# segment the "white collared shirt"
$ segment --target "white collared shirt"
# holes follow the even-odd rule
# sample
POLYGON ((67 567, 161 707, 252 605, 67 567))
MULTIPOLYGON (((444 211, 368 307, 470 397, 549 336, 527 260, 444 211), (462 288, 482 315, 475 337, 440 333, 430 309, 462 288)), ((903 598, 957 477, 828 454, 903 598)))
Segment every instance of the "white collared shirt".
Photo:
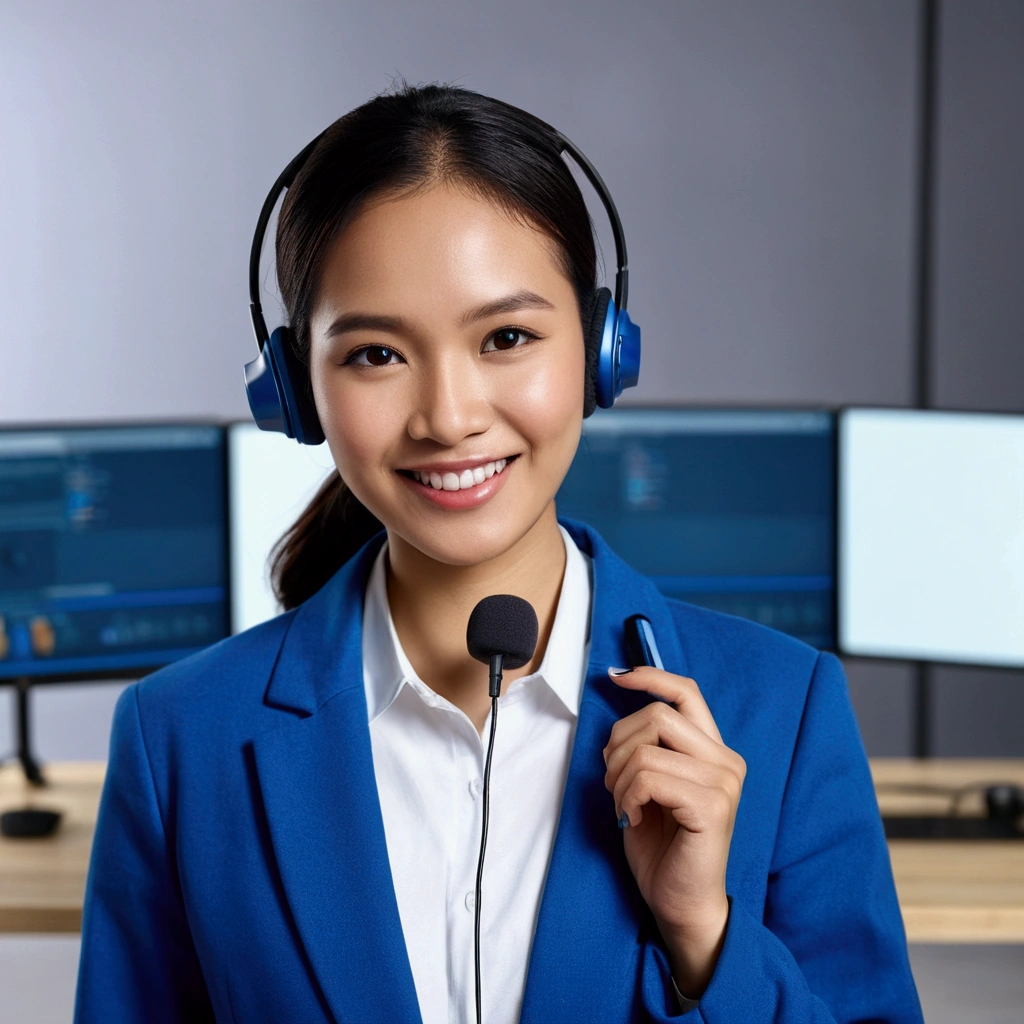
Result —
MULTIPOLYGON (((393 882, 423 1024, 471 1024, 475 1019, 474 954, 474 895, 481 826, 483 770, 490 715, 481 736, 466 714, 425 685, 409 663, 395 630, 386 594, 386 542, 371 569, 365 594, 362 657, 374 766, 393 882)), ((483 888, 481 955, 483 1018, 490 1024, 514 1024, 518 1021, 536 920, 556 830, 588 660, 592 575, 590 560, 560 525, 566 552, 566 565, 552 630, 538 671, 513 681, 500 701, 491 772, 491 803, 483 888)), ((481 664, 481 687, 487 687, 487 668, 481 664)))

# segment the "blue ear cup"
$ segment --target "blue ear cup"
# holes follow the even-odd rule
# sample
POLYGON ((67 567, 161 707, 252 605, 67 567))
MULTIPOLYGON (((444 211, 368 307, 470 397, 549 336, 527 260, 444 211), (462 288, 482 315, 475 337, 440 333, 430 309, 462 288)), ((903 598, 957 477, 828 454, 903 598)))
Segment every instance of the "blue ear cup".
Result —
POLYGON ((614 301, 609 301, 602 335, 596 384, 597 402, 603 408, 610 408, 625 388, 637 386, 639 377, 641 347, 640 328, 632 322, 627 311, 616 309, 614 301))
POLYGON ((244 367, 245 386, 252 415, 260 429, 281 432, 303 444, 314 445, 322 443, 325 438, 314 403, 307 369, 293 352, 289 328, 281 326, 275 329, 263 346, 258 356, 244 367))
POLYGON ((587 346, 584 416, 589 416, 597 406, 609 409, 625 387, 633 387, 638 383, 641 347, 639 326, 633 324, 625 310, 618 310, 608 288, 599 288, 591 301, 586 342, 587 346))

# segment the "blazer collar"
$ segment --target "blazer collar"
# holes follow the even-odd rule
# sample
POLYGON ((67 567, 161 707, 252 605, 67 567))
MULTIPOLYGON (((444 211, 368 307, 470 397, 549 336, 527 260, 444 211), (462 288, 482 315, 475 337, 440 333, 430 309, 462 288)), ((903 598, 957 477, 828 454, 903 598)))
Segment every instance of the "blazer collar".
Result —
MULTIPOLYGON (((299 713, 254 739, 255 764, 272 846, 298 933, 327 1005, 337 1020, 419 1021, 419 1011, 395 896, 374 773, 361 660, 362 607, 367 575, 386 534, 377 534, 293 615, 266 692, 266 703, 299 713)), ((593 529, 569 519, 560 520, 578 546, 594 560, 590 655, 560 818, 534 937, 521 1020, 548 1019, 557 999, 561 1021, 593 1019, 595 994, 623 985, 623 1006, 631 1005, 633 987, 622 968, 635 956, 638 930, 649 917, 626 863, 611 797, 604 788, 602 750, 614 721, 650 701, 648 696, 618 687, 607 677, 608 665, 626 665, 623 622, 629 614, 643 613, 651 622, 667 670, 685 672, 684 656, 668 605, 653 584, 620 560, 593 529)))
POLYGON ((362 686, 361 645, 363 598, 367 578, 375 558, 387 536, 382 530, 372 538, 328 580, 318 592, 298 607, 285 637, 266 692, 266 704, 312 714, 340 691, 362 686))
MULTIPOLYGON (((593 561, 593 604, 590 634, 591 644, 587 681, 582 701, 591 700, 619 715, 624 706, 634 702, 633 691, 625 691, 607 679, 591 682, 592 669, 600 666, 605 676, 608 666, 628 667, 625 641, 625 620, 632 614, 642 614, 650 621, 666 670, 686 675, 686 658, 674 619, 665 598, 653 583, 624 562, 591 526, 564 518, 562 522, 581 550, 590 555, 593 561)), ((641 696, 643 704, 651 699, 641 696)))

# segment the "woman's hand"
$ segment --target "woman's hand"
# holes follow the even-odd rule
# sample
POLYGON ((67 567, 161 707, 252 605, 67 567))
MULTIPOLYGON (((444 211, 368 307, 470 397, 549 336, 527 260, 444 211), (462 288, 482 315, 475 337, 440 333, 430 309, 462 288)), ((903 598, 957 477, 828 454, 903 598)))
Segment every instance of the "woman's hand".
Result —
POLYGON ((654 915, 669 952, 674 978, 684 996, 699 998, 710 979, 720 952, 729 912, 725 888, 725 874, 735 816, 746 771, 745 760, 725 745, 695 680, 646 665, 626 672, 609 669, 609 675, 619 686, 651 693, 672 703, 655 701, 616 723, 603 753, 607 769, 604 785, 612 792, 624 837, 625 854, 642 895, 654 915))

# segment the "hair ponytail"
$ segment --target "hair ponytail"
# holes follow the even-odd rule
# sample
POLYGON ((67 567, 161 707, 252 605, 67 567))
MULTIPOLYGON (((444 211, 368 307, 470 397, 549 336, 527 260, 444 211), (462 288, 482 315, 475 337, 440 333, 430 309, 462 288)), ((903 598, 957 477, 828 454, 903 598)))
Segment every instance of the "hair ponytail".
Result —
POLYGON ((335 469, 323 483, 310 503, 296 521, 276 543, 270 555, 271 578, 274 594, 284 610, 296 607, 319 590, 335 572, 384 526, 354 495, 335 469))
MULTIPOLYGON (((323 267, 332 244, 363 203, 372 196, 401 196, 435 183, 454 182, 468 185, 512 214, 525 218, 551 238, 561 269, 574 288, 581 317, 587 326, 596 288, 596 252, 592 224, 582 193, 562 156, 560 139, 549 125, 528 112, 462 87, 436 84, 410 88, 405 82, 392 93, 383 93, 341 117, 326 130, 284 195, 276 229, 276 268, 281 297, 286 307, 295 356, 309 364, 311 318, 317 302, 323 267)), ((286 610, 311 597, 382 526, 335 473, 328 478, 306 510, 277 543, 271 556, 274 593, 286 610)))

